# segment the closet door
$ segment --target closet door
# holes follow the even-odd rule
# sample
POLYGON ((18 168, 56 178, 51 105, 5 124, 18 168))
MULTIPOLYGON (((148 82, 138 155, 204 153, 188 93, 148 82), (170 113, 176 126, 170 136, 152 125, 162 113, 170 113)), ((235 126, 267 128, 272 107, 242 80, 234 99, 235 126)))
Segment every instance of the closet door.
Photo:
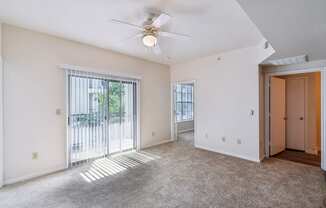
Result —
POLYGON ((272 156, 281 152, 285 150, 285 115, 286 101, 285 84, 285 80, 280 78, 272 77, 270 81, 270 155, 272 156))
POLYGON ((295 79, 287 79, 286 82, 287 106, 286 111, 287 111, 286 134, 286 147, 290 149, 305 151, 305 78, 297 78, 295 79))

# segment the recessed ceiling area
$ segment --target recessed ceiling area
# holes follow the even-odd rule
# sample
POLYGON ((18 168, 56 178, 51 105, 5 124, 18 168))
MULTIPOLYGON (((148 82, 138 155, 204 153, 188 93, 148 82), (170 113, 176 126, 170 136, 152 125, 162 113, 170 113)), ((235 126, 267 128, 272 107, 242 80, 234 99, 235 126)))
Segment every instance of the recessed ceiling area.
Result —
POLYGON ((310 1, 306 0, 244 0, 238 0, 239 3, 259 29, 276 51, 269 59, 280 59, 290 57, 294 57, 302 55, 308 55, 309 61, 326 59, 326 11, 326 0, 314 0, 310 1))
POLYGON ((118 1, 90 0, 81 0, 77 1, 69 0, 31 0, 27 1, 15 0, 0 0, 0 20, 6 23, 11 24, 80 42, 115 51, 125 54, 160 63, 169 65, 213 54, 256 45, 264 39, 260 32, 241 7, 236 0, 203 0, 199 1, 193 0, 124 0, 118 1), (168 24, 162 27, 165 31, 181 33, 191 36, 191 40, 176 40, 159 37, 158 41, 163 54, 157 55, 143 46, 141 37, 129 39, 139 31, 113 23, 110 19, 118 19, 142 26, 152 12, 156 13, 165 12, 172 17, 168 24))

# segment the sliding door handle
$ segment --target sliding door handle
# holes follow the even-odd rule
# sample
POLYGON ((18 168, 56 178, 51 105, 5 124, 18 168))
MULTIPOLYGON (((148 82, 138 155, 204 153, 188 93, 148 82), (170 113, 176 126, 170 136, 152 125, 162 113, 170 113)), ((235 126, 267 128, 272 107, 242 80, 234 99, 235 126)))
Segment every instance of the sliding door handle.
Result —
POLYGON ((304 120, 304 117, 300 117, 300 120, 304 120))

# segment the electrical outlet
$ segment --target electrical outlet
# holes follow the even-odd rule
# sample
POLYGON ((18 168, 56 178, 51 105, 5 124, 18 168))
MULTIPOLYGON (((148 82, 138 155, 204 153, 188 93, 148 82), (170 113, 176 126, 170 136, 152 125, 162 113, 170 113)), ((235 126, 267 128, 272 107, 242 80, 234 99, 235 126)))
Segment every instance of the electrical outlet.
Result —
POLYGON ((152 135, 153 138, 156 134, 153 130, 152 135))
POLYGON ((37 152, 33 152, 32 155, 32 159, 34 160, 38 159, 38 153, 37 152))
POLYGON ((226 142, 226 137, 222 137, 222 142, 226 142))
POLYGON ((208 139, 208 133, 205 133, 205 138, 208 139))
POLYGON ((237 144, 242 144, 242 143, 241 139, 237 139, 237 144))
POLYGON ((59 109, 56 109, 56 115, 61 115, 62 112, 61 109, 57 108, 59 109))

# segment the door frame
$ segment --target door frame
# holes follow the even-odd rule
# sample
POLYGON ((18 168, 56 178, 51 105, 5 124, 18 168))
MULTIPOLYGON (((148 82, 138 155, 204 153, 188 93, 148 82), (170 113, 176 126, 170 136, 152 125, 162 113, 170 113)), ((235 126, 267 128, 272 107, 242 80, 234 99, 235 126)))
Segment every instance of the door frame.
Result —
POLYGON ((269 81, 272 76, 288 75, 295 74, 317 72, 321 72, 321 168, 326 171, 326 155, 324 151, 326 150, 326 120, 325 122, 326 116, 326 88, 325 90, 326 84, 326 67, 313 67, 315 68, 295 69, 296 68, 290 69, 274 70, 268 71, 264 73, 264 90, 265 94, 264 99, 265 107, 264 116, 265 126, 264 124, 265 134, 265 157, 269 159, 270 133, 270 127, 269 116, 270 102, 269 81))
POLYGON ((185 80, 181 81, 177 81, 171 82, 171 139, 172 141, 176 141, 177 140, 176 135, 177 131, 176 131, 175 112, 175 93, 174 91, 177 84, 193 84, 193 111, 194 131, 194 144, 196 147, 197 129, 197 85, 196 80, 185 80))

